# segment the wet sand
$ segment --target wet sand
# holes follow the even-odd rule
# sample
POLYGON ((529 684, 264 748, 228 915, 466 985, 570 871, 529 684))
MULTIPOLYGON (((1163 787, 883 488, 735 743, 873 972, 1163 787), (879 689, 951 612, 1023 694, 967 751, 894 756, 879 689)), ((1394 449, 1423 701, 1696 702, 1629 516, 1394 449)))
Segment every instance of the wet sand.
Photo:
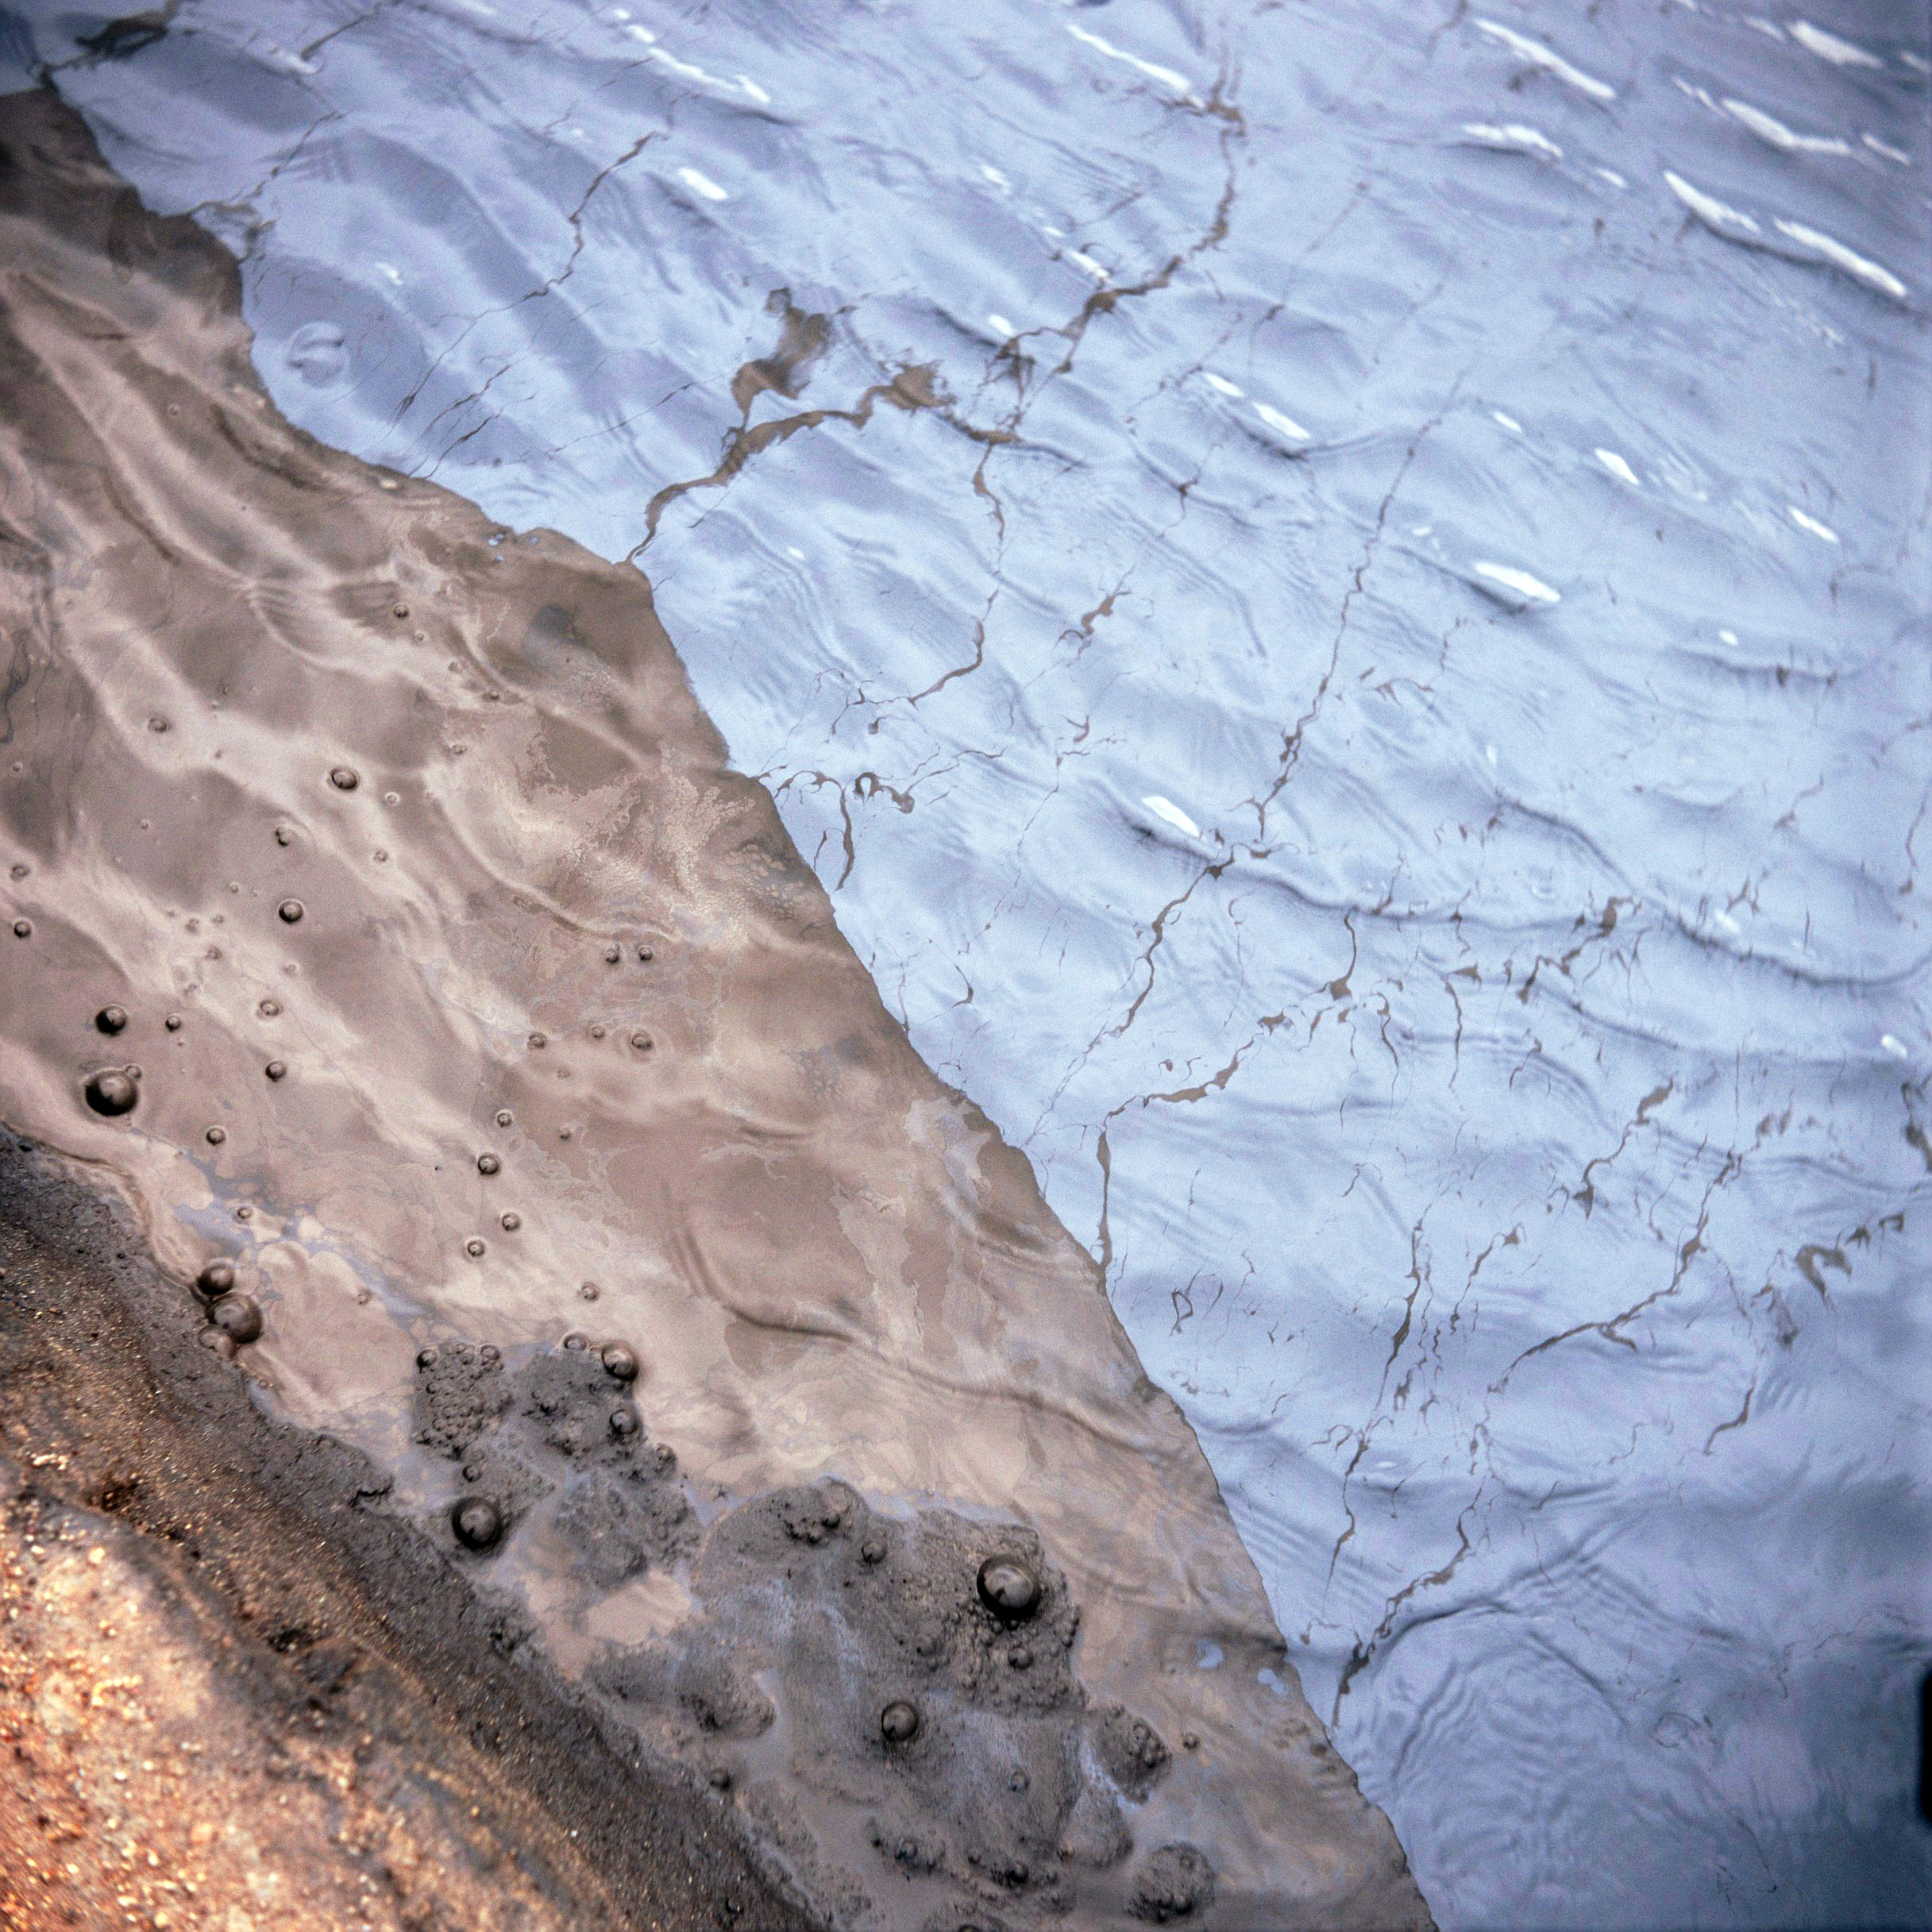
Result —
MULTIPOLYGON (((0 796, 8 890, 0 1002, 0 1116, 126 1198, 152 1269, 112 1290, 135 1330, 174 1338, 152 1380, 163 1414, 182 1399, 181 1363, 226 1389, 230 1422, 358 1469, 288 1581, 347 1557, 349 1522, 375 1524, 448 1617, 507 1622, 536 1732, 606 1740, 564 1780, 534 1760, 519 1783, 538 1838, 583 1803, 622 1808, 626 1776, 698 1794, 767 1876, 834 1922, 1398 1926, 1428 1922, 1393 1833, 1327 1745, 1191 1432, 1142 1373, 1086 1255, 1046 1209, 1026 1163, 912 1052, 757 785, 731 772, 654 613, 646 580, 550 534, 504 531, 457 497, 323 449, 279 418, 253 375, 233 259, 190 222, 154 218, 101 162, 80 122, 44 93, 0 102, 0 381, 10 665, 0 796), (975 1595, 974 1575, 1006 1560, 1031 1579, 1022 1614, 975 1595)), ((596 1859, 617 1915, 650 1922, 679 1854, 646 1844, 641 1876, 596 1859)))

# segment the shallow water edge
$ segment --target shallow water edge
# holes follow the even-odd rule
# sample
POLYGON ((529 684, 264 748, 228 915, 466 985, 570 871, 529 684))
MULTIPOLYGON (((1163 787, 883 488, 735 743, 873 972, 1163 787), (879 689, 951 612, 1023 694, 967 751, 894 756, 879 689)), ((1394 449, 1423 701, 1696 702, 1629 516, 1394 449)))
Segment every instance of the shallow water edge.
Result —
POLYGON ((124 1185, 182 1309, 206 1303, 210 1347, 272 1414, 368 1456, 387 1475, 383 1503, 517 1615, 580 1697, 665 1762, 703 1777, 817 1913, 854 1926, 978 1911, 1005 1925, 1184 1918, 1228 1927, 1427 1922, 1399 1849, 1303 1700, 1255 1575, 1187 1424, 1143 1374, 1086 1256, 1048 1212, 1024 1159, 919 1061, 843 940, 762 787, 729 772, 638 577, 548 534, 509 532, 448 492, 328 451, 279 418, 252 372, 233 260, 192 222, 151 216, 50 94, 5 102, 5 433, 13 672, 4 710, 13 935, 1 998, 0 1112, 20 1130, 124 1185), (1018 1608, 984 1580, 1002 1562, 1032 1579, 1018 1608))

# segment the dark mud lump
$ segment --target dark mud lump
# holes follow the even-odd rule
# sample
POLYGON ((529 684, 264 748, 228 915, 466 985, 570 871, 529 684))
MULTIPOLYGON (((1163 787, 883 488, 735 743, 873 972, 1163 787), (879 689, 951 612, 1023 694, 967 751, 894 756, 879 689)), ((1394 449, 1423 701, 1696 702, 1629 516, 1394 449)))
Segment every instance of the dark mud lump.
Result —
POLYGON ((1151 1852, 1136 1876, 1132 1911, 1135 1918, 1147 1923, 1166 1924, 1196 1919, 1205 1912, 1215 1897, 1215 1877, 1212 1864, 1196 1847, 1186 1844, 1167 1844, 1151 1852))

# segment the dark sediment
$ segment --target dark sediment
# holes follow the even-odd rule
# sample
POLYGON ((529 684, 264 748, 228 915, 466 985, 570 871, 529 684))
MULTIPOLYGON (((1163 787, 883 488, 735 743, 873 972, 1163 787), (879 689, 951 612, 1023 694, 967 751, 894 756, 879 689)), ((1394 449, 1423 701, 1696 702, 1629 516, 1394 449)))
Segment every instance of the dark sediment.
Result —
MULTIPOLYGON (((756 1870, 736 1826, 700 1779, 614 1742, 532 1644, 527 1621, 506 1604, 480 1598, 444 1548, 381 1506, 389 1481, 354 1450, 265 1417, 234 1371, 196 1344, 194 1316, 146 1258, 130 1218, 10 1138, 0 1146, 0 1371, 12 1506, 41 1527, 60 1518, 98 1537, 105 1517, 126 1543, 126 1560, 189 1608, 229 1720, 300 1779, 281 1741, 289 1735, 380 1770, 386 1803, 409 1811, 425 1860, 411 1876, 374 1852, 341 1865, 403 1926, 471 1926, 492 1897, 528 1915, 505 1922, 564 1927, 805 1927, 818 1922, 756 1870)), ((18 1760, 0 1777, 0 1845, 23 1926, 121 1921, 111 1895, 90 1895, 64 1876, 87 1819, 48 1814, 18 1760)), ((152 1673, 155 1661, 89 1632, 98 1672, 152 1673)), ((270 1847, 279 1828, 272 1811, 235 1821, 270 1847)), ((289 1876, 320 1885, 342 1876, 314 1860, 289 1876)), ((175 1923, 199 1923, 188 1901, 175 1900, 175 1923)), ((139 1814, 139 1791, 121 1794, 121 1812, 139 1814)))

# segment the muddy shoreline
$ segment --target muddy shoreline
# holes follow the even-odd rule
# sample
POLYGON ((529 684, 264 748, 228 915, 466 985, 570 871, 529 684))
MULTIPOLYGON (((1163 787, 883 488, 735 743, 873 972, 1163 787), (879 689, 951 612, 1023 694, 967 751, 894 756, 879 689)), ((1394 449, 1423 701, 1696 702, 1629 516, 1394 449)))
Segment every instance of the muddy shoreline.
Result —
MULTIPOLYGON (((718 1795, 692 1776, 615 1747, 546 1663, 514 1611, 481 1600, 443 1550, 380 1506, 388 1480, 356 1451, 268 1418, 234 1369, 199 1342, 199 1320, 151 1261, 132 1218, 43 1152, 9 1136, 0 1154, 0 1381, 14 1487, 8 1502, 79 1513, 136 1532, 129 1554, 206 1618, 225 1703, 263 1739, 295 1730, 389 1760, 401 1780, 435 1786, 442 1797, 425 1840, 449 1862, 449 1898, 433 1869, 411 1895, 391 1898, 400 1923, 424 1927, 469 1922, 449 1912, 474 1903, 475 1872, 513 1862, 542 1905, 538 1924, 802 1929, 819 1922, 758 1872, 718 1795)), ((25 1894, 22 1926, 56 1925, 64 1905, 102 1903, 25 1894)), ((16 1843, 11 1870, 21 1892, 31 1843, 16 1843)))
POLYGON ((46 93, 8 99, 0 179, 0 469, 11 668, 0 711, 11 758, 0 788, 12 937, 0 987, 0 1109, 20 1149, 0 1215, 22 1252, 7 1382, 29 1479, 141 1533, 100 1558, 175 1604, 214 1592, 202 1674, 260 1735, 272 1705, 324 1736, 345 1698, 403 1787, 456 1794, 409 1811, 430 1846, 408 1870, 518 1875, 407 1903, 461 1922, 974 1927, 1189 1922, 1240 1932, 1428 1922, 1399 1845, 1305 1704, 1256 1573, 1186 1419, 1143 1371, 1093 1262, 1045 1207, 1028 1163, 912 1051, 759 785, 732 769, 637 573, 314 443, 278 416, 255 378, 234 260, 190 221, 157 218, 106 168, 79 121, 46 93))

